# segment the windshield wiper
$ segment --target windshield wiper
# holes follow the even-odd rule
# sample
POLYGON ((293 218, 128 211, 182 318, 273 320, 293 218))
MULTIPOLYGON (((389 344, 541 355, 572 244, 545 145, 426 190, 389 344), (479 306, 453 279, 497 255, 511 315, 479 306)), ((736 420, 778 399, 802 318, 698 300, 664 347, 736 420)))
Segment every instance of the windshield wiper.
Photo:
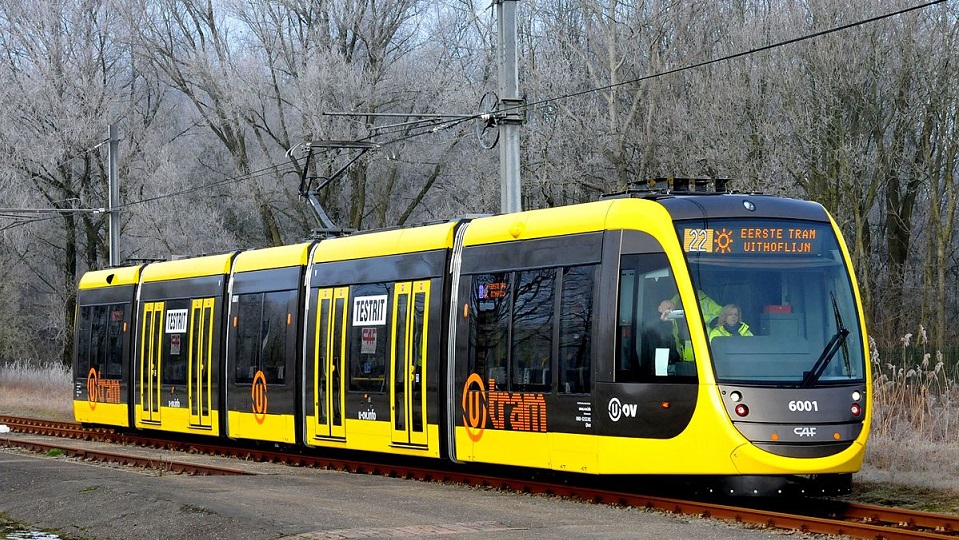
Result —
POLYGON ((850 369, 848 351, 846 344, 846 339, 850 332, 845 328, 834 295, 831 291, 830 295, 836 321, 837 331, 826 345, 820 356, 810 371, 805 372, 799 388, 809 388, 816 384, 831 360, 840 349, 842 349, 847 371, 850 369))

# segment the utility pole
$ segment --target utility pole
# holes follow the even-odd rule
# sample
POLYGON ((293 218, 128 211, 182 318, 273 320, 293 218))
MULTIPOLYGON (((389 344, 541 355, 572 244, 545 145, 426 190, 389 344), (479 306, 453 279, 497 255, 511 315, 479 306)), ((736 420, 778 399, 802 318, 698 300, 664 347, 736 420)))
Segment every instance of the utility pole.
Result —
POLYGON ((519 94, 517 53, 516 0, 494 0, 496 7, 498 27, 498 39, 499 73, 498 82, 500 98, 498 108, 501 117, 499 129, 501 130, 500 162, 501 184, 501 211, 505 213, 521 211, 520 144, 520 126, 525 119, 524 100, 519 94))
POLYGON ((109 166, 108 173, 109 195, 108 203, 109 223, 108 231, 109 239, 109 266, 115 267, 119 266, 119 235, 120 231, 119 220, 119 184, 117 164, 117 157, 118 141, 116 133, 116 124, 110 124, 108 129, 109 145, 109 166))

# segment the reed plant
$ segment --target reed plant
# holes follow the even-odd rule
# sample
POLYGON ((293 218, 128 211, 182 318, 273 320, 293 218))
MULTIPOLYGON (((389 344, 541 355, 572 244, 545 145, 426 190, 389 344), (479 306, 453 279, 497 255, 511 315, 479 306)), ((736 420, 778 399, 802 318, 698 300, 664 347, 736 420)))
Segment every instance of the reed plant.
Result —
POLYGON ((959 446, 959 376, 955 359, 948 359, 940 350, 931 350, 925 327, 920 325, 917 332, 903 335, 898 349, 880 351, 870 338, 873 376, 872 428, 865 461, 860 478, 915 486, 959 491, 959 462, 954 458, 959 446))

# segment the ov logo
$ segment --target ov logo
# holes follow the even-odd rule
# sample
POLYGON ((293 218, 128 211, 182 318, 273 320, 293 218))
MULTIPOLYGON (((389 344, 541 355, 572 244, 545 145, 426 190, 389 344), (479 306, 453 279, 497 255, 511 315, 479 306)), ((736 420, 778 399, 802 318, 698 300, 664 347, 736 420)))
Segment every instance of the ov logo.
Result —
POLYGON ((265 419, 265 415, 267 411, 268 400, 267 395, 267 386, 265 376, 262 371, 257 371, 254 378, 251 391, 252 403, 252 409, 257 423, 262 424, 265 419))
POLYGON ((622 404, 619 399, 614 397, 608 402, 608 410, 609 416, 612 421, 616 422, 623 417, 635 417, 636 415, 638 406, 635 404, 622 404))
POLYGON ((464 425, 470 439, 476 442, 481 438, 484 430, 488 412, 487 409, 487 398, 482 378, 478 374, 474 373, 469 376, 464 387, 462 402, 464 425))
POLYGON ((91 410, 95 410, 96 406, 98 389, 98 376, 95 368, 91 368, 88 374, 87 381, 88 400, 91 410))

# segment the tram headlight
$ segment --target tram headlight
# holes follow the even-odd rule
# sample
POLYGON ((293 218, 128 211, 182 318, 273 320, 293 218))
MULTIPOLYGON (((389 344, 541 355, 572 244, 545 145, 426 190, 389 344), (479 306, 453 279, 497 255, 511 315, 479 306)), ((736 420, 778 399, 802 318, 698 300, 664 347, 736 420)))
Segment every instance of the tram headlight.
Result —
POLYGON ((749 413, 749 409, 745 404, 739 403, 734 408, 736 414, 741 417, 746 417, 749 413))
POLYGON ((742 397, 741 393, 737 391, 734 391, 730 393, 729 397, 733 402, 737 402, 741 401, 742 397))
POLYGON ((853 391, 851 396, 853 401, 859 402, 861 398, 862 394, 858 391, 853 391))
POLYGON ((862 413, 862 409, 860 405, 857 403, 853 403, 852 405, 851 403, 850 411, 852 415, 858 417, 862 413))

